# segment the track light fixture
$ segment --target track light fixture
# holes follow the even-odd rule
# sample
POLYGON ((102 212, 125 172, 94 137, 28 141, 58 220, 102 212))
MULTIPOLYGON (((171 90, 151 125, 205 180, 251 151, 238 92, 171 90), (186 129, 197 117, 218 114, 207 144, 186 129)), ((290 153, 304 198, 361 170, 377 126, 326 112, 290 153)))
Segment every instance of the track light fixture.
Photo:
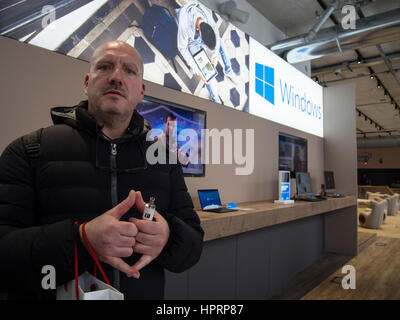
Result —
POLYGON ((373 80, 374 79, 374 75, 372 74, 370 74, 370 79, 373 80))
POLYGON ((381 85, 379 81, 377 84, 377 88, 381 88, 381 85))

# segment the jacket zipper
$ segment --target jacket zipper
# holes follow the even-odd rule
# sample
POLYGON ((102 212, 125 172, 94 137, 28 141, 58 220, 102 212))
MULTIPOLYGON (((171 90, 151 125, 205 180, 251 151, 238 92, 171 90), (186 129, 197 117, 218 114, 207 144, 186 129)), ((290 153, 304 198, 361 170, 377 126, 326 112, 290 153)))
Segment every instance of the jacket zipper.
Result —
POLYGON ((110 160, 112 172, 111 170, 111 199, 112 207, 114 207, 118 204, 117 193, 117 173, 116 168, 117 170, 116 162, 117 150, 117 146, 115 143, 111 143, 111 158, 110 160))
MULTIPOLYGON (((118 204, 117 185, 117 167, 116 163, 117 149, 117 144, 113 143, 111 143, 111 153, 110 157, 111 171, 111 201, 112 207, 114 207, 118 204)), ((120 288, 120 279, 119 270, 115 269, 113 269, 113 287, 117 289, 119 292, 120 288)))

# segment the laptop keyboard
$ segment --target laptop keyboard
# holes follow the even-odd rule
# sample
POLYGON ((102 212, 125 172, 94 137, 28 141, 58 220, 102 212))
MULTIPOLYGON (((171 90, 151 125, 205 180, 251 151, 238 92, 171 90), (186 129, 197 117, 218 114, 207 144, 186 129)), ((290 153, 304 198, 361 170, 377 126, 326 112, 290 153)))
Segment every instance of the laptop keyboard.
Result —
POLYGON ((228 212, 237 211, 236 209, 220 208, 216 209, 205 210, 208 211, 219 213, 223 213, 228 212))
POLYGON ((326 198, 297 198, 299 199, 295 199, 298 200, 305 201, 316 202, 326 200, 326 198))

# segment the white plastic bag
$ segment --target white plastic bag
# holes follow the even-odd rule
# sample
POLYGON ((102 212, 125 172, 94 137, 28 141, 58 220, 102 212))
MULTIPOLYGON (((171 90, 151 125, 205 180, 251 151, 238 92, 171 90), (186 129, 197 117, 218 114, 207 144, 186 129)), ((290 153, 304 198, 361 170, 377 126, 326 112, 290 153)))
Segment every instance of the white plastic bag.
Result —
POLYGON ((57 300, 120 300, 124 300, 124 295, 120 292, 111 286, 98 279, 88 272, 85 272, 78 277, 78 281, 79 299, 76 298, 75 279, 74 279, 63 285, 57 286, 57 300))

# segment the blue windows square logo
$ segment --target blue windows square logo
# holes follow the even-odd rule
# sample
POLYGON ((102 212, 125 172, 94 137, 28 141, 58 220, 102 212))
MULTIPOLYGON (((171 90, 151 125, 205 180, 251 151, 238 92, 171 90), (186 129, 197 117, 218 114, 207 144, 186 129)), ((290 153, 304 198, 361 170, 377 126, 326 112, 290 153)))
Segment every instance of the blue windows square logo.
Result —
POLYGON ((256 93, 263 97, 268 101, 274 105, 274 69, 270 67, 257 63, 255 65, 255 89, 256 93))

